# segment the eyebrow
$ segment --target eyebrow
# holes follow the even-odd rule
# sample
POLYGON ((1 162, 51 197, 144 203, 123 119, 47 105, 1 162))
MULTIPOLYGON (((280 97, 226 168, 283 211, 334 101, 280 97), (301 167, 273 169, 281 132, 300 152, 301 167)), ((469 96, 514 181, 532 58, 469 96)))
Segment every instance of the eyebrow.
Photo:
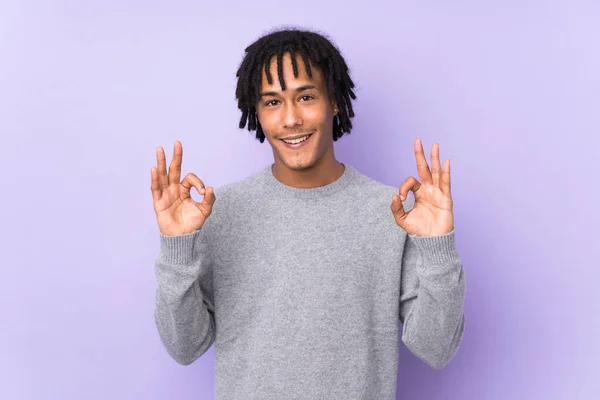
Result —
MULTIPOLYGON (((298 93, 299 92, 311 89, 318 89, 316 85, 312 84, 307 84, 299 87, 294 90, 294 92, 298 93)), ((269 96, 275 96, 279 95, 279 92, 271 91, 267 92, 264 92, 260 93, 260 97, 269 96)))

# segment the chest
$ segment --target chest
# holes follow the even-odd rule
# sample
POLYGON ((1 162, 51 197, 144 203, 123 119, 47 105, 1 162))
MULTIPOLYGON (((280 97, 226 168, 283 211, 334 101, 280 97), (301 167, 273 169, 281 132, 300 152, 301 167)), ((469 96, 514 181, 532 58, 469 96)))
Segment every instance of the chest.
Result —
POLYGON ((310 307, 335 308, 346 307, 358 298, 362 301, 377 301, 378 297, 396 296, 399 288, 403 240, 396 229, 384 218, 370 218, 352 207, 323 213, 303 213, 293 208, 282 212, 258 214, 245 217, 221 235, 220 242, 225 244, 213 250, 215 265, 213 273, 216 299, 224 307, 238 307, 242 304, 262 305, 268 307, 286 305, 296 308, 310 307))

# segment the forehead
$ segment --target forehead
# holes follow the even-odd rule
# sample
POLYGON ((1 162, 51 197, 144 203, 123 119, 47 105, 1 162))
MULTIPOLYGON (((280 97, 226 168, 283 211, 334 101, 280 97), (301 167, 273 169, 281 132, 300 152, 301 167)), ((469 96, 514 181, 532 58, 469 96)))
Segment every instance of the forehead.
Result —
MULTIPOLYGON (((288 52, 284 53, 282 58, 283 72, 283 79, 285 83, 285 89, 288 90, 305 84, 309 82, 314 84, 320 88, 323 86, 323 81, 321 72, 319 68, 315 66, 312 62, 308 61, 310 66, 312 78, 308 75, 303 58, 298 53, 295 56, 297 67, 298 77, 294 76, 291 54, 288 52)), ((279 91, 281 87, 279 79, 277 56, 273 56, 269 63, 269 69, 272 80, 270 84, 269 84, 265 70, 262 68, 261 81, 261 90, 268 88, 275 89, 279 91)))

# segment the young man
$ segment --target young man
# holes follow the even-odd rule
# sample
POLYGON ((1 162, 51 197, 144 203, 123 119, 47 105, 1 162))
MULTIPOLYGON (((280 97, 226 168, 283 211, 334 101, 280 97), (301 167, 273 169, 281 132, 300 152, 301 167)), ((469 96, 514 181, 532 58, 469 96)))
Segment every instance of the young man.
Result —
POLYGON ((420 182, 411 176, 397 189, 370 179, 346 163, 336 161, 333 142, 351 130, 353 87, 346 64, 336 47, 320 34, 286 29, 269 34, 248 47, 238 73, 237 97, 242 115, 240 126, 256 131, 256 138, 271 145, 275 161, 258 173, 215 190, 190 172, 180 183, 182 144, 176 141, 168 175, 163 148, 157 148, 157 168, 153 167, 151 189, 160 232, 160 253, 157 262, 156 327, 169 354, 180 364, 191 364, 215 342, 215 399, 395 399, 398 353, 399 320, 403 323, 402 340, 408 348, 435 369, 445 366, 456 353, 464 331, 463 305, 465 290, 464 272, 455 246, 449 161, 440 166, 438 144, 432 146, 430 171, 420 140, 414 146, 420 182), (192 186, 205 198, 199 204, 189 196, 192 186))

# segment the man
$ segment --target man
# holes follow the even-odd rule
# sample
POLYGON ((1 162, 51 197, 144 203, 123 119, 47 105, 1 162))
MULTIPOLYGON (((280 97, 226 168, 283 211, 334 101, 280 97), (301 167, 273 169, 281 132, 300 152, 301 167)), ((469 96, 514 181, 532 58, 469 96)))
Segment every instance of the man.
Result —
POLYGON ((156 325, 168 353, 180 364, 191 364, 215 342, 215 394, 218 399, 395 399, 396 389, 399 320, 403 323, 402 340, 409 349, 435 369, 445 366, 456 353, 464 331, 463 305, 465 290, 464 272, 455 246, 449 160, 440 165, 438 144, 432 146, 430 171, 420 140, 414 146, 420 182, 411 176, 397 189, 370 179, 346 163, 336 161, 333 143, 351 130, 353 85, 345 62, 336 47, 322 35, 307 31, 283 30, 264 36, 246 49, 246 55, 238 71, 237 99, 242 115, 240 126, 256 131, 256 138, 271 145, 275 163, 243 180, 214 190, 191 172, 180 182, 182 146, 177 140, 168 174, 163 148, 157 148, 157 168, 153 167, 151 189, 160 232, 160 254, 157 261, 156 325), (199 204, 189 196, 192 186, 205 198, 199 204))

